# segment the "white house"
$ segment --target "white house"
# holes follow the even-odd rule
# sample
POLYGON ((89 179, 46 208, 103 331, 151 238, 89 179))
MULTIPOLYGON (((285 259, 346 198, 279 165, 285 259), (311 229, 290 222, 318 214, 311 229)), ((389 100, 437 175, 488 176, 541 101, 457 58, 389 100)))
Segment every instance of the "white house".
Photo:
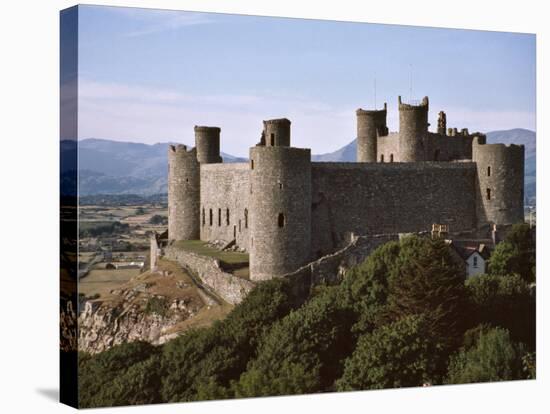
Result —
POLYGON ((484 243, 479 243, 479 241, 457 240, 448 240, 447 242, 464 264, 467 277, 471 277, 480 274, 486 273, 488 260, 490 255, 490 250, 488 245, 484 243))

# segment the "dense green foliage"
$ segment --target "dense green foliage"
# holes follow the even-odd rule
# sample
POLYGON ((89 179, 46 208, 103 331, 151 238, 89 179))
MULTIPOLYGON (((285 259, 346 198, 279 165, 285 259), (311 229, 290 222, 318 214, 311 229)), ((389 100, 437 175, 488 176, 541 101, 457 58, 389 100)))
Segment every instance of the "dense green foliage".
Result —
POLYGON ((523 364, 523 358, 525 354, 524 346, 513 342, 508 331, 502 328, 494 328, 490 329, 481 329, 475 345, 470 348, 465 347, 450 358, 448 383, 454 384, 461 383, 481 382, 507 380, 521 379, 526 377, 523 364))
POLYGON ((185 401, 199 399, 199 393, 201 399, 223 398, 228 395, 231 381, 237 380, 246 369, 247 364, 255 355, 259 340, 272 324, 300 305, 293 293, 291 284, 286 280, 277 279, 262 283, 248 295, 246 299, 229 314, 227 318, 208 329, 193 332, 171 341, 164 346, 162 368, 164 372, 162 394, 165 401, 185 401))
MULTIPOLYGON (((323 392, 327 391, 416 386, 426 383, 464 382, 534 377, 534 297, 527 282, 519 274, 481 275, 467 280, 444 242, 414 236, 380 246, 362 263, 351 269, 339 285, 318 287, 305 297, 297 281, 277 279, 261 283, 223 320, 208 328, 197 329, 157 347, 140 343, 124 344, 94 356, 82 355, 80 359, 81 404, 86 407, 113 405, 323 392)), ((158 313, 156 304, 151 304, 150 311, 158 313)))
POLYGON ((509 330, 513 340, 524 343, 532 349, 535 347, 536 315, 535 297, 527 283, 517 274, 500 276, 492 275, 480 275, 467 281, 466 286, 470 293, 471 309, 470 313, 474 319, 474 324, 486 324, 503 327, 509 330))
POLYGON ((434 241, 423 238, 411 237, 401 243, 400 253, 397 259, 397 265, 389 276, 388 293, 388 302, 386 312, 388 321, 394 321, 409 315, 425 315, 428 333, 432 338, 437 338, 447 348, 456 346, 468 326, 468 320, 464 317, 467 313, 467 293, 464 285, 465 275, 451 255, 449 248, 442 239, 434 241))
POLYGON ((529 224, 515 224, 507 234, 504 240, 497 245, 489 261, 489 273, 497 275, 501 275, 515 273, 520 275, 527 282, 535 282, 536 258, 536 244, 535 229, 530 228, 529 224))
POLYGON ((158 391, 158 386, 160 379, 158 368, 159 362, 159 349, 147 343, 141 342, 134 342, 114 347, 107 351, 94 356, 79 354, 79 398, 81 407, 93 407, 111 405, 146 404, 160 401, 158 391))
POLYGON ((249 366, 247 372, 243 374, 237 387, 237 395, 242 397, 304 393, 330 390, 337 378, 342 374, 342 360, 353 351, 354 343, 350 333, 353 320, 353 311, 338 303, 335 289, 328 289, 297 310, 292 312, 280 321, 276 323, 260 343, 257 359, 253 360, 249 366))
POLYGON ((346 362, 344 374, 337 384, 337 389, 341 391, 401 387, 419 386, 427 382, 431 382, 437 374, 437 369, 433 355, 439 351, 437 341, 430 337, 428 320, 422 315, 411 315, 389 324, 379 327, 371 333, 362 335, 353 354, 346 362))

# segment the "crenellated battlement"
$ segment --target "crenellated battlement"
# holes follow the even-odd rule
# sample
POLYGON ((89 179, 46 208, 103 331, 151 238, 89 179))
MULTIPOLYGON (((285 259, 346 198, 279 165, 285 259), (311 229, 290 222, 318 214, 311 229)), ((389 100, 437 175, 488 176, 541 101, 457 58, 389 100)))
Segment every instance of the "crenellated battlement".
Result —
POLYGON ((416 111, 420 110, 423 111, 427 111, 429 108, 429 99, 427 96, 423 97, 421 101, 417 103, 404 103, 401 96, 398 96, 398 107, 399 111, 416 111))
POLYGON ((181 144, 178 144, 174 145, 169 145, 169 151, 174 154, 177 154, 183 156, 187 156, 191 158, 196 158, 196 148, 194 147, 190 149, 185 145, 181 144))

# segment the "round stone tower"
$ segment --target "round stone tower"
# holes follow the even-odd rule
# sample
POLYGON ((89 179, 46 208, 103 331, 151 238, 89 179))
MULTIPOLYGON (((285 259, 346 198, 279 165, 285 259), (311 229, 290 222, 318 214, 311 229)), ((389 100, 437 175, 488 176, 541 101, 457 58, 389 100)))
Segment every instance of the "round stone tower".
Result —
POLYGON ((216 163, 221 163, 222 159, 220 155, 220 127, 198 126, 194 126, 195 136, 195 143, 197 150, 197 156, 199 163, 203 164, 216 163))
POLYGON ((472 151, 472 159, 477 165, 477 198, 476 202, 478 227, 482 227, 489 224, 506 225, 524 221, 524 145, 485 144, 485 136, 477 137, 473 138, 472 151))
MULTIPOLYGON (((311 155, 309 149, 302 149, 285 146, 265 146, 259 145, 250 149, 251 187, 250 202, 251 210, 250 269, 250 280, 267 280, 294 271, 310 260, 311 244, 311 155)), ((271 125, 267 120, 267 125, 271 125)))
POLYGON ((265 140, 265 146, 269 146, 290 147, 290 129, 291 121, 285 118, 280 119, 275 119, 263 121, 264 130, 263 133, 265 140))
POLYGON ((399 160, 402 162, 413 162, 424 161, 424 140, 428 131, 428 116, 429 104, 428 97, 424 97, 419 105, 415 105, 402 103, 401 96, 398 97, 399 115, 399 160))
POLYGON ((168 160, 169 164, 168 179, 168 236, 170 240, 193 240, 199 238, 200 226, 200 165, 197 160, 197 155, 195 147, 190 152, 185 145, 170 145, 168 151, 168 160))
POLYGON ((386 121, 387 115, 387 104, 384 102, 384 109, 380 110, 364 110, 360 108, 356 111, 357 119, 357 162, 377 162, 377 142, 379 136, 386 136, 388 132, 386 121))

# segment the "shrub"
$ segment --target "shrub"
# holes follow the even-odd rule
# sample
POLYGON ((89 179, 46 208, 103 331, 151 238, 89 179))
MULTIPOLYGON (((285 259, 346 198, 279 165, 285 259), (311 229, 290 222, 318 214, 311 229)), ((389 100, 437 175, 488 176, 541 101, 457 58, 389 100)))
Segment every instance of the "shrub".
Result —
POLYGON ((500 328, 494 328, 487 330, 481 330, 479 337, 475 346, 468 349, 464 348, 451 357, 447 382, 452 384, 461 383, 484 382, 523 379, 527 377, 523 371, 523 359, 525 352, 523 346, 515 343, 510 339, 510 335, 507 330, 500 328))
POLYGON ((283 317, 300 304, 293 292, 292 286, 287 279, 274 279, 259 284, 225 319, 214 324, 211 328, 192 331, 164 345, 163 352, 163 370, 165 374, 163 379, 162 394, 165 401, 182 401, 197 400, 199 396, 211 398, 226 398, 232 394, 230 387, 231 381, 238 379, 245 370, 248 362, 255 356, 259 340, 275 321, 283 317))
POLYGON ((371 253, 364 262, 349 270, 339 288, 339 295, 338 299, 343 304, 353 309, 357 312, 359 320, 352 330, 357 333, 363 333, 370 332, 375 326, 379 317, 387 302, 388 288, 388 278, 395 268, 400 250, 400 243, 396 241, 381 245, 371 253))
POLYGON ((473 317, 476 324, 482 323, 506 328, 514 341, 525 343, 530 349, 535 350, 536 332, 536 313, 535 298, 531 293, 530 288, 520 275, 515 274, 502 276, 492 275, 481 275, 467 279, 466 286, 469 292, 471 307, 470 313, 473 317))
POLYGON ((165 316, 168 311, 169 306, 166 298, 164 297, 152 296, 154 297, 149 298, 146 304, 145 309, 145 314, 157 314, 161 316, 165 316))
POLYGON ((292 312, 273 326, 260 344, 257 358, 250 363, 248 369, 241 377, 236 387, 236 395, 242 397, 293 394, 325 391, 331 389, 334 382, 341 375, 343 359, 351 353, 355 344, 350 334, 353 317, 351 311, 338 305, 335 289, 327 289, 324 293, 312 299, 300 309, 292 312))
POLYGON ((436 374, 436 364, 434 364, 434 356, 438 351, 438 346, 435 340, 429 336, 428 321, 424 316, 415 315, 406 317, 400 320, 376 329, 371 333, 361 336, 353 354, 345 363, 345 370, 342 377, 337 383, 337 390, 342 391, 418 386, 426 382, 431 382, 436 374))
POLYGON ((535 231, 526 224, 515 224, 507 234, 504 240, 497 245, 489 261, 489 273, 496 275, 501 275, 513 273, 519 274, 525 281, 530 283, 535 281, 536 255, 536 246, 535 231))
POLYGON ((158 354, 158 349, 149 343, 141 342, 133 342, 116 346, 108 350, 93 356, 83 353, 79 354, 79 398, 81 407, 96 407, 131 404, 142 404, 159 402, 158 385, 159 381, 158 370, 159 365, 158 354))

